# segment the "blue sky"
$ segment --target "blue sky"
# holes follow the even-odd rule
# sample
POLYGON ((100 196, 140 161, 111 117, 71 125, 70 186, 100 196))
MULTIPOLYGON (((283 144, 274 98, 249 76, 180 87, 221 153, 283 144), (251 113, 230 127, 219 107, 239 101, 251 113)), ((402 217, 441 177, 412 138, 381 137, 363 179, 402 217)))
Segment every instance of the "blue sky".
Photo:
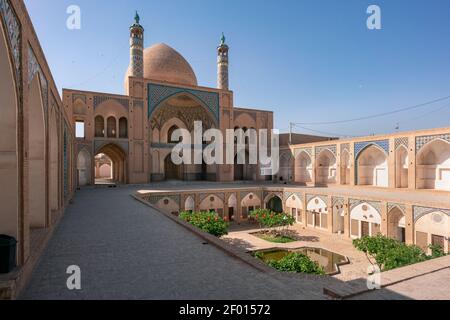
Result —
MULTIPOLYGON (((129 62, 128 31, 136 9, 140 12, 141 22, 146 30, 145 47, 162 41, 178 50, 191 64, 201 86, 216 87, 216 48, 223 30, 230 48, 230 87, 234 92, 236 106, 271 110, 275 111, 275 126, 282 131, 288 131, 289 122, 311 123, 351 119, 419 104, 450 95, 450 0, 380 1, 350 0, 343 1, 325 0, 189 0, 127 0, 25 0, 26 4, 59 89, 68 88, 123 94, 123 78, 129 62), (372 4, 378 4, 382 11, 382 30, 371 31, 366 28, 367 7, 372 4), (81 6, 82 30, 71 31, 66 28, 67 7, 73 4, 81 6)), ((394 132, 398 122, 402 131, 415 129, 450 126, 450 100, 409 111, 376 119, 330 125, 306 125, 302 126, 317 131, 342 135, 365 135, 394 132)), ((314 132, 299 128, 296 132, 309 133, 314 132)))

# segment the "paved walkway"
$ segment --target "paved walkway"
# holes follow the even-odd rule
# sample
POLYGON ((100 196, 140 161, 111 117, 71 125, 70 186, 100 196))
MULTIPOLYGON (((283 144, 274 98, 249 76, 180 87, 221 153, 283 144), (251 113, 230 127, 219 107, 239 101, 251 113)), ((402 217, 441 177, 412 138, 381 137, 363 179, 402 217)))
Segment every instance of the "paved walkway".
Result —
POLYGON ((307 281, 300 279, 271 277, 232 257, 213 246, 202 244, 202 240, 185 229, 144 205, 132 199, 129 195, 134 189, 130 187, 122 187, 115 189, 86 189, 77 193, 74 204, 70 206, 55 233, 34 273, 27 289, 22 294, 21 299, 325 299, 322 293, 323 288, 329 280, 319 281, 307 281), (82 270, 82 291, 69 291, 66 286, 67 275, 66 270, 69 265, 78 265, 82 270))
POLYGON ((450 268, 433 273, 425 275, 396 284, 380 290, 374 291, 357 296, 352 299, 359 300, 375 300, 384 299, 393 300, 402 299, 425 300, 450 300, 450 290, 449 286, 450 282, 450 268))

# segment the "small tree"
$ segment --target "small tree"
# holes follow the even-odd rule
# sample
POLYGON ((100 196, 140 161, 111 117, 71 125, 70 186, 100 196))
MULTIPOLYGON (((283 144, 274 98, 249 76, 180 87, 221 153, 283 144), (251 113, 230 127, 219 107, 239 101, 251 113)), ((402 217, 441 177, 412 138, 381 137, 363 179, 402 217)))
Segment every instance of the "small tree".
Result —
POLYGON ((384 271, 390 270, 404 266, 426 261, 428 258, 423 250, 414 245, 408 245, 380 234, 374 237, 365 237, 353 241, 354 246, 359 250, 365 253, 368 260, 372 265, 376 264, 384 271))
POLYGON ((259 223, 260 229, 265 228, 267 229, 272 228, 277 228, 276 232, 282 235, 286 233, 287 228, 295 224, 295 219, 291 215, 284 213, 276 213, 268 209, 258 209, 251 212, 250 215, 251 218, 259 223))

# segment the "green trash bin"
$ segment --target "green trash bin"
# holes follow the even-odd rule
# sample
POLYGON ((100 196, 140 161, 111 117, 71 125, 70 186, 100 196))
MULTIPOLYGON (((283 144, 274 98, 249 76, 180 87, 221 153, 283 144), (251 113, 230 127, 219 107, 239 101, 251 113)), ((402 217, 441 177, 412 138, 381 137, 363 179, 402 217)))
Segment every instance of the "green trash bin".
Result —
POLYGON ((5 274, 11 272, 16 266, 16 252, 17 240, 12 237, 5 235, 0 235, 0 274, 5 274))

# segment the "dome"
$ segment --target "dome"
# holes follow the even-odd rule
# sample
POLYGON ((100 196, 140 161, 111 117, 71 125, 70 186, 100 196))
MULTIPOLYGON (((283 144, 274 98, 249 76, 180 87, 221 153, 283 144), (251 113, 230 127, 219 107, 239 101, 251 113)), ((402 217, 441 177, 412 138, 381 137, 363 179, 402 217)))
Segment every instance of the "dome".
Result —
POLYGON ((144 50, 144 78, 186 85, 197 86, 197 78, 192 68, 182 55, 172 48, 165 44, 160 43, 144 50))

